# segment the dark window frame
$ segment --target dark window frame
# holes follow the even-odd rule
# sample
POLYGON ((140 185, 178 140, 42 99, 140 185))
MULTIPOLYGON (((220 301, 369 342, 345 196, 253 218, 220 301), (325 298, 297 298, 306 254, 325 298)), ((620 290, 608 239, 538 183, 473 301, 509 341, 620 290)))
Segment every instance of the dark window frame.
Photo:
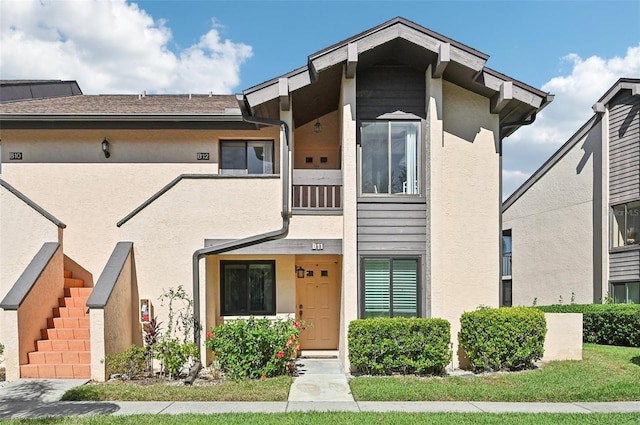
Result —
POLYGON ((511 307, 513 304, 513 287, 511 279, 506 279, 501 281, 500 294, 500 300, 501 306, 506 307, 511 307), (509 297, 505 297, 506 291, 507 293, 506 289, 507 285, 509 289, 509 297))
POLYGON ((277 302, 276 298, 277 294, 277 286, 276 277, 277 273, 275 260, 220 260, 220 310, 221 316, 272 316, 276 314, 276 310, 277 302), (232 310, 226 310, 225 305, 225 297, 226 293, 225 286, 225 267, 228 265, 246 265, 248 271, 250 266, 256 264, 269 264, 273 275, 272 302, 268 310, 258 310, 252 311, 250 307, 251 303, 250 292, 249 288, 250 284, 248 280, 244 283, 246 286, 245 291, 247 294, 246 304, 247 308, 246 311, 234 309, 232 310))
POLYGON ((609 244, 611 250, 615 250, 632 248, 636 248, 640 247, 640 228, 630 227, 628 221, 629 216, 637 217, 640 213, 637 209, 640 205, 633 205, 631 209, 636 210, 632 212, 628 211, 631 204, 640 204, 640 200, 636 199, 616 204, 610 206, 610 215, 609 244), (622 235, 618 234, 614 236, 614 224, 618 221, 617 216, 623 215, 623 226, 622 235), (617 213, 622 206, 623 211, 621 214, 617 213), (619 238, 622 238, 623 243, 619 243, 619 238), (633 234, 631 234, 631 229, 633 229, 633 234), (633 239, 633 243, 629 241, 633 239))
POLYGON ((640 285, 640 280, 631 279, 631 280, 612 282, 609 283, 610 287, 609 293, 613 303, 618 303, 615 298, 615 286, 624 286, 625 298, 624 304, 631 303, 636 303, 636 301, 630 300, 628 296, 629 292, 628 286, 631 284, 635 284, 640 285))
POLYGON ((276 165, 275 158, 275 149, 276 145, 274 139, 221 139, 219 142, 219 169, 221 174, 225 174, 225 170, 229 175, 233 175, 229 170, 246 170, 246 175, 264 175, 275 174, 276 165), (249 161, 248 157, 249 153, 249 143, 269 143, 271 146, 271 156, 270 161, 272 165, 272 173, 249 173, 249 161), (233 168, 225 167, 223 159, 223 148, 225 143, 231 143, 235 144, 244 143, 244 168, 233 168))
POLYGON ((359 287, 360 291, 359 302, 359 318, 366 318, 366 302, 365 293, 366 289, 365 274, 365 260, 370 259, 384 259, 389 260, 390 264, 389 302, 389 317, 401 317, 393 315, 393 260, 416 260, 416 317, 422 317, 422 301, 421 303, 422 291, 421 285, 422 281, 422 260, 421 256, 411 255, 360 255, 360 268, 359 272, 360 276, 360 282, 359 287))

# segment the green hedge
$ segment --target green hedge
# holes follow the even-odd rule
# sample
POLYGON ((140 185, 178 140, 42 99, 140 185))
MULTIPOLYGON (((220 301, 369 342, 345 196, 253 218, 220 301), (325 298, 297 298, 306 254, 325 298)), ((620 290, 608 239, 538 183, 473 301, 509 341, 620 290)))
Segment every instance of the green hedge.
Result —
POLYGON ((508 307, 496 309, 483 308, 476 311, 464 313, 461 317, 461 330, 458 336, 460 345, 466 352, 473 366, 475 371, 496 370, 519 370, 531 368, 534 362, 542 358, 546 331, 546 320, 542 311, 525 307, 508 307))
POLYGON ((541 311, 552 313, 583 313, 583 342, 610 345, 640 347, 640 305, 636 304, 570 304, 563 305, 537 306, 541 311))
POLYGON ((451 360, 450 341, 451 335, 449 322, 442 319, 408 318, 377 318, 356 320, 350 323, 348 332, 349 359, 351 364, 361 372, 374 375, 385 374, 442 374, 445 367, 451 360))

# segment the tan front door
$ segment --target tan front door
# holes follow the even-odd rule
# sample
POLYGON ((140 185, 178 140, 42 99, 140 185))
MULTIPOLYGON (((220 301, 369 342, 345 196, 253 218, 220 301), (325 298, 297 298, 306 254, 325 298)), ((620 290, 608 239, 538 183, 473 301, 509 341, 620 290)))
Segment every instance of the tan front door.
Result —
POLYGON ((339 330, 340 296, 340 287, 341 277, 340 268, 337 260, 333 261, 296 261, 296 266, 305 268, 305 277, 301 278, 296 277, 296 314, 297 318, 304 321, 308 328, 300 334, 300 342, 301 348, 307 350, 312 349, 334 350, 338 348, 339 330))

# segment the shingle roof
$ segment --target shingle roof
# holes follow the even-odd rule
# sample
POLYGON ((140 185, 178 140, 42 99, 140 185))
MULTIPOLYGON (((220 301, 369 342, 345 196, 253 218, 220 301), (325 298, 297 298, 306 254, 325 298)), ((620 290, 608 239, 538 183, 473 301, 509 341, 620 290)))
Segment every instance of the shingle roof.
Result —
MULTIPOLYGON (((225 110, 230 109, 238 110, 239 106, 234 95, 93 95, 79 95, 59 98, 24 101, 0 105, 0 115, 8 116, 15 115, 136 115, 218 115, 225 114, 225 110)), ((239 110, 235 113, 239 115, 239 110)))

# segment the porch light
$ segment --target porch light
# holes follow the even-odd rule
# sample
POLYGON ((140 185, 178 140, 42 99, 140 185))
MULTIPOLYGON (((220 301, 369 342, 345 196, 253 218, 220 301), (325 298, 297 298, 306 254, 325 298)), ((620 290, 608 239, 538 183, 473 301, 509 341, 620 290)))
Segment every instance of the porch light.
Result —
POLYGON ((297 278, 304 278, 305 276, 305 269, 299 266, 296 266, 296 272, 297 278))
POLYGON ((321 133, 322 131, 322 126, 318 118, 315 124, 314 125, 314 133, 321 133))
POLYGON ((105 137, 101 144, 102 150, 105 156, 105 158, 109 158, 110 156, 109 147, 109 143, 107 139, 105 137))

